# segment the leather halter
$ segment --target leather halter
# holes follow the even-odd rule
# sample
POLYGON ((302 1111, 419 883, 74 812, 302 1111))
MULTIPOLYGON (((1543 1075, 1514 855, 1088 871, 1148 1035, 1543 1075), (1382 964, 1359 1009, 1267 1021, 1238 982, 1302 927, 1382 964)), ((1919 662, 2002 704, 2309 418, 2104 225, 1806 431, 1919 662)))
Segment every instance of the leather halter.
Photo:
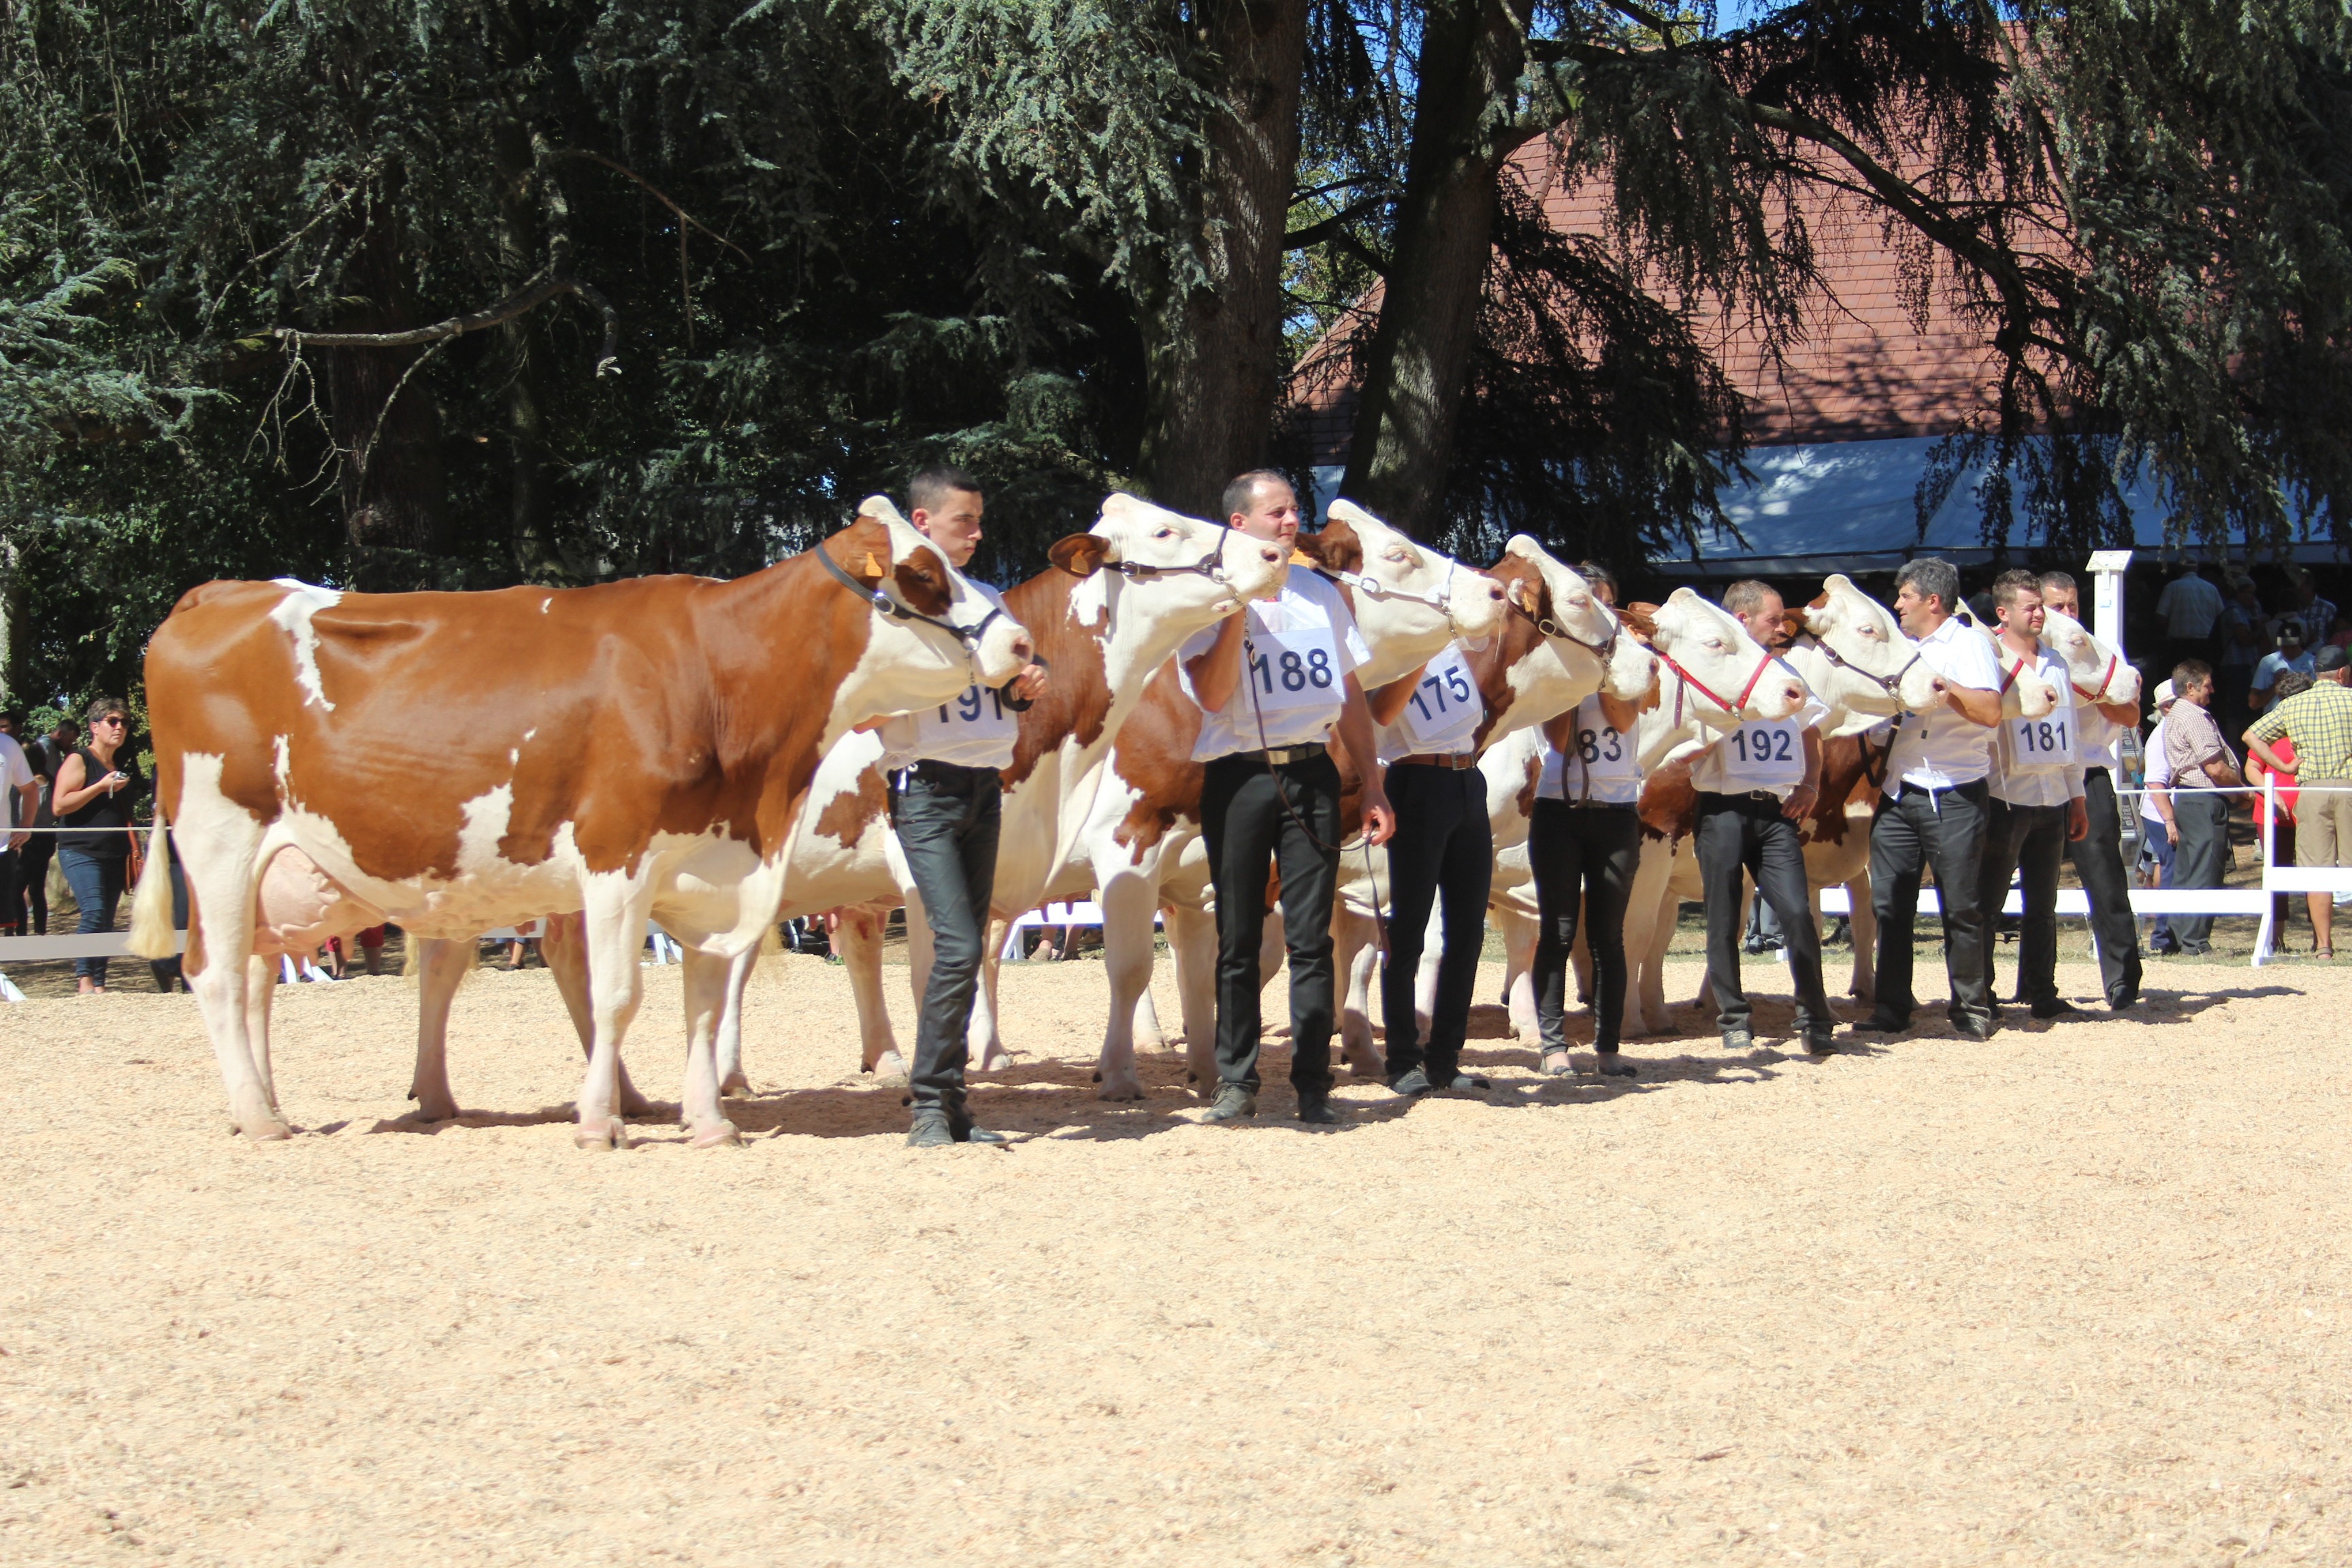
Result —
POLYGON ((1222 587, 1228 581, 1222 561, 1222 552, 1226 535, 1232 531, 1230 523, 1219 524, 1219 533, 1200 559, 1184 566, 1163 566, 1144 563, 1105 561, 1102 567, 1115 572, 1130 581, 1157 579, 1165 576, 1199 575, 1222 587))
POLYGON ((1552 617, 1533 615, 1519 605, 1516 598, 1507 593, 1504 600, 1509 609, 1536 628, 1543 636, 1570 642, 1593 653, 1606 668, 1612 660, 1623 631, 1623 623, 1613 610, 1603 605, 1602 611, 1609 618, 1611 628, 1610 637, 1599 643, 1591 642, 1572 633, 1552 617))
POLYGON ((2108 700, 2104 695, 2106 691, 2120 661, 2119 655, 2111 654, 2108 664, 2096 687, 2087 690, 2070 679, 2070 684, 2077 694, 2086 700, 2095 703, 2108 700))
POLYGON ((1910 668, 1921 661, 1924 654, 1915 647, 1911 658, 1892 677, 1882 676, 1860 668, 1843 657, 1822 637, 1808 630, 1805 635, 1812 639, 1811 646, 1828 663, 1876 684, 1891 698, 1899 698, 1899 689, 1910 668))
POLYGON ((896 619, 924 624, 947 632, 960 639, 969 653, 977 648, 978 642, 992 621, 1005 613, 992 604, 982 619, 968 628, 914 610, 878 584, 869 588, 834 559, 820 544, 813 552, 831 574, 881 612, 896 619))
POLYGON ((1459 632, 1450 599, 1451 582, 1459 563, 1451 557, 1438 557, 1445 562, 1446 573, 1438 589, 1427 594, 1417 594, 1385 584, 1372 574, 1319 564, 1313 568, 1318 574, 1354 592, 1378 599, 1391 599, 1418 604, 1441 612, 1459 632))
POLYGON ((1727 701, 1692 675, 1669 655, 1658 650, 1656 657, 1678 676, 1685 685, 1711 700, 1727 713, 1738 713, 1744 710, 1752 692, 1775 660, 1772 652, 1768 648, 1742 690, 1737 702, 1727 701))

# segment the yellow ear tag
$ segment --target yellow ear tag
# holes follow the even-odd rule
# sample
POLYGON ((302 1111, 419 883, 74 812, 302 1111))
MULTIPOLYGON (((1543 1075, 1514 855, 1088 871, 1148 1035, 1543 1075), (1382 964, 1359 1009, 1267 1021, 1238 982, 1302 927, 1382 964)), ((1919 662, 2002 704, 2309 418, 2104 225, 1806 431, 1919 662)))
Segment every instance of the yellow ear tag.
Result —
POLYGON ((1289 559, 1289 564, 1313 567, 1318 564, 1315 560, 1301 550, 1295 548, 1289 559))
POLYGON ((877 576, 883 575, 882 569, 877 563, 875 553, 869 550, 866 554, 864 567, 866 573, 877 576))

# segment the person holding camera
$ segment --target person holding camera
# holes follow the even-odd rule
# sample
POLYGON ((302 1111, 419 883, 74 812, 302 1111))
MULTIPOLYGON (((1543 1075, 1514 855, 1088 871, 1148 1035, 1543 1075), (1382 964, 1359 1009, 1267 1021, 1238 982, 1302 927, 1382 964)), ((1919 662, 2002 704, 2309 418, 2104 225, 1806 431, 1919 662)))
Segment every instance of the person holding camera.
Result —
MULTIPOLYGON (((131 830, 133 806, 147 786, 124 750, 128 736, 128 710, 121 701, 101 698, 85 710, 89 739, 60 764, 53 793, 53 811, 61 828, 57 859, 79 908, 79 933, 101 933, 112 931, 116 909, 129 879, 137 876, 139 853, 131 830)), ((104 993, 108 959, 85 957, 75 961, 79 994, 104 993)))

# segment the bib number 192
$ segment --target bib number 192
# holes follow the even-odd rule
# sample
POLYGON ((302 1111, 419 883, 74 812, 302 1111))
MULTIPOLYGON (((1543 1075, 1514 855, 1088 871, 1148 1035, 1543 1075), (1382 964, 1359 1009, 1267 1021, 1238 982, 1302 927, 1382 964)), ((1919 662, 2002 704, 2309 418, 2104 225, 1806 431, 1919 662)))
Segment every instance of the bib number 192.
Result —
POLYGON ((1794 737, 1787 729, 1743 728, 1734 731, 1730 738, 1742 763, 1754 764, 1795 761, 1794 737))

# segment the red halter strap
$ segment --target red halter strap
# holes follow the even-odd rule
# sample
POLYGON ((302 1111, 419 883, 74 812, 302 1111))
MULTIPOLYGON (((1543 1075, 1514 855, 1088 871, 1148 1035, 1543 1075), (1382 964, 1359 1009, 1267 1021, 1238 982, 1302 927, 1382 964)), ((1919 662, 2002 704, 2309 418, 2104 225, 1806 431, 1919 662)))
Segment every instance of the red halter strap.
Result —
POLYGON ((2024 667, 2026 661, 2021 656, 2016 666, 2005 671, 2000 690, 2005 694, 2024 667))
POLYGON ((1769 650, 1766 650, 1759 663, 1742 689, 1738 702, 1727 701, 1687 671, 1669 655, 1662 651, 1656 654, 1660 660, 1675 673, 1686 686, 1713 700, 1727 712, 1737 713, 1746 707, 1749 697, 1773 661, 1773 656, 1769 650))
POLYGON ((2074 684, 2074 691, 2085 700, 2095 703, 2102 700, 2101 694, 2105 691, 2117 666, 2119 656, 2111 654, 2110 660, 2097 686, 2087 691, 2077 684, 2074 684))

